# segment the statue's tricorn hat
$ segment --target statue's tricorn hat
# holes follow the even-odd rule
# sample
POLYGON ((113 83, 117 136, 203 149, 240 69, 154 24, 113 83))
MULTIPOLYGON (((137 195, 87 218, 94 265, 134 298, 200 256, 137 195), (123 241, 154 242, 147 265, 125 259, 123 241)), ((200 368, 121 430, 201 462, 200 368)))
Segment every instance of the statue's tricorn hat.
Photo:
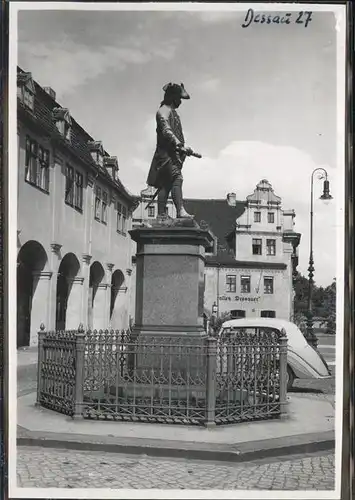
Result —
POLYGON ((183 83, 178 84, 174 83, 167 83, 163 88, 164 91, 166 95, 179 97, 182 99, 190 99, 190 96, 186 91, 183 83))

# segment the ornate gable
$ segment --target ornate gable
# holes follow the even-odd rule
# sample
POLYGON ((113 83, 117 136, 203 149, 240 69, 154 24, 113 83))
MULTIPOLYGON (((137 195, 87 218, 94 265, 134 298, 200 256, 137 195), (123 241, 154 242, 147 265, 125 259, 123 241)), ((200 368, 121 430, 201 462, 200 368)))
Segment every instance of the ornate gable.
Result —
POLYGON ((274 191, 271 185, 267 179, 262 179, 257 185, 255 190, 253 194, 247 196, 247 201, 248 205, 281 205, 281 198, 275 195, 274 191))

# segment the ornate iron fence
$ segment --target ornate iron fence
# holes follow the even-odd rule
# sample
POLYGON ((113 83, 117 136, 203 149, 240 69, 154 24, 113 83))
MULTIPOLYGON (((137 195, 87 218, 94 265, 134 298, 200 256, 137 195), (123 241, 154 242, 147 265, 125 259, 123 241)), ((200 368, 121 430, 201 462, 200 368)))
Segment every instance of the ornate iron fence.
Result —
POLYGON ((38 364, 37 387, 37 404, 56 411, 70 415, 74 415, 75 410, 76 392, 76 376, 77 372, 76 365, 78 342, 81 336, 77 331, 62 331, 52 332, 44 330, 44 325, 41 325, 41 330, 38 335, 38 364))
POLYGON ((286 359, 287 349, 286 338, 282 336, 278 330, 271 328, 244 328, 235 328, 224 329, 223 336, 218 343, 217 354, 216 396, 215 419, 217 424, 247 420, 255 420, 274 417, 282 413, 282 405, 286 400, 286 379, 287 363, 286 359))
POLYGON ((84 366, 83 415, 88 418, 106 418, 116 420, 148 421, 178 423, 199 423, 205 420, 205 386, 206 346, 200 342, 196 343, 168 337, 157 337, 140 339, 134 338, 130 332, 89 331, 86 335, 86 345, 84 366))
POLYGON ((224 331, 223 337, 215 337, 136 336, 130 331, 44 332, 39 333, 39 368, 37 401, 42 406, 80 418, 168 423, 213 425, 278 417, 286 412, 287 344, 285 333, 272 328, 244 328, 238 327, 224 331))

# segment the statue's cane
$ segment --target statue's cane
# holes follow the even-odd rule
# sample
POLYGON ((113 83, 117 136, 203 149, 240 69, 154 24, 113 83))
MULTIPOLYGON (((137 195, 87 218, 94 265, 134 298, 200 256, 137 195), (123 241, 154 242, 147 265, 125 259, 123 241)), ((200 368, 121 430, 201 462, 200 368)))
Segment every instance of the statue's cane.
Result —
MULTIPOLYGON (((162 188, 158 188, 152 198, 146 206, 145 209, 149 208, 152 204, 158 195, 161 189, 162 188)), ((198 153, 191 151, 193 152, 188 153, 187 156, 192 156, 198 158, 202 158, 202 155, 198 153)))

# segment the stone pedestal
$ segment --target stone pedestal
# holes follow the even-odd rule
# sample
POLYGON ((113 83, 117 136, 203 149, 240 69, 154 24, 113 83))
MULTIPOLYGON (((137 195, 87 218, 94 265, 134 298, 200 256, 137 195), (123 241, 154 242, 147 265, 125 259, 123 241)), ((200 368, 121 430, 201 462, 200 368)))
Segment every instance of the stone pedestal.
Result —
POLYGON ((134 330, 138 335, 147 334, 151 335, 162 334, 189 336, 199 336, 204 335, 203 315, 204 309, 204 283, 205 249, 211 246, 213 242, 212 235, 207 231, 200 228, 197 223, 192 220, 173 220, 170 225, 157 224, 150 227, 144 227, 135 229, 130 232, 132 239, 137 243, 136 266, 136 292, 135 325, 134 330))
POLYGON ((130 231, 132 239, 137 243, 136 266, 136 296, 135 325, 133 329, 133 336, 138 345, 131 362, 136 375, 141 381, 147 380, 147 392, 154 384, 162 397, 162 392, 169 391, 170 396, 175 392, 179 397, 193 386, 200 393, 205 391, 206 363, 206 341, 207 335, 204 329, 203 315, 204 309, 204 283, 205 249, 213 245, 213 238, 210 232, 202 229, 192 220, 175 220, 165 225, 156 223, 149 227, 142 227, 130 231), (152 377, 156 378, 152 385, 152 377))

